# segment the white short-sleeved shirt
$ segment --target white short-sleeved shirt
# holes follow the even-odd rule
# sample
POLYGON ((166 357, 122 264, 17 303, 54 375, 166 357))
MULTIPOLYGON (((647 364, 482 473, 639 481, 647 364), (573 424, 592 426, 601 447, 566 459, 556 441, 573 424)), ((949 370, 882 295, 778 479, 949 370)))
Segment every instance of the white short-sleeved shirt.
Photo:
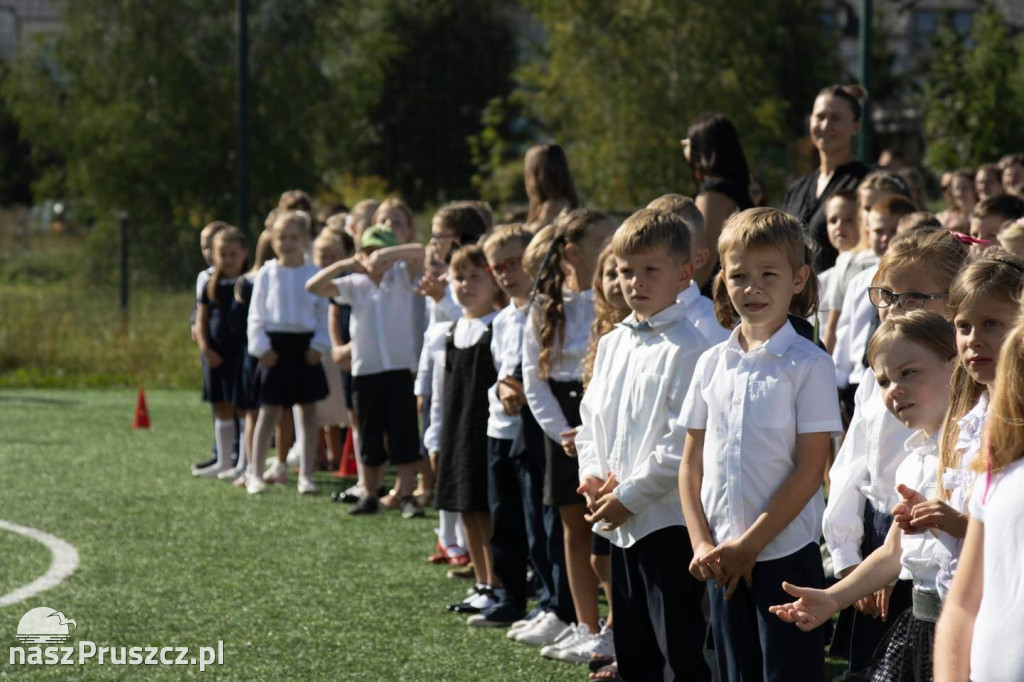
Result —
POLYGON ((720 325, 715 315, 713 303, 710 299, 702 295, 698 286, 695 281, 691 280, 689 285, 677 296, 676 302, 684 308, 687 317, 692 325, 702 334, 709 344, 713 346, 728 339, 731 332, 720 325))
MULTIPOLYGON (((525 309, 518 309, 512 302, 493 319, 492 332, 492 353, 498 363, 498 380, 513 376, 522 359, 522 341, 525 324, 525 309)), ((521 416, 511 416, 506 413, 497 393, 497 383, 488 391, 489 411, 487 430, 487 437, 504 440, 513 440, 521 426, 521 416)))
POLYGON ((581 483, 588 475, 604 479, 610 470, 620 482, 615 491, 620 502, 635 515, 613 531, 600 530, 603 522, 594 525, 593 531, 625 549, 652 532, 671 526, 684 525, 678 486, 684 431, 672 427, 676 423, 698 359, 710 345, 689 321, 684 306, 676 304, 652 316, 647 329, 635 329, 636 320, 634 314, 599 340, 594 366, 594 373, 581 404, 581 425, 575 441, 579 459, 579 476, 581 483))
POLYGON ((256 357, 261 357, 272 349, 268 333, 273 332, 296 333, 314 333, 310 345, 322 354, 330 352, 331 347, 327 327, 328 300, 305 291, 305 282, 320 270, 316 265, 309 263, 294 267, 284 267, 276 259, 266 262, 255 276, 247 323, 248 353, 256 357))
POLYGON ((862 562, 861 549, 864 532, 864 518, 865 500, 869 501, 877 512, 888 515, 901 498, 895 491, 895 476, 897 468, 906 456, 905 443, 913 433, 894 417, 885 406, 880 389, 873 373, 867 372, 856 393, 854 413, 842 445, 830 470, 830 486, 828 502, 823 519, 822 530, 837 573, 862 562))
POLYGON ((983 574, 983 593, 973 632, 970 659, 971 680, 978 682, 1001 682, 1024 679, 1024 617, 1024 573, 1021 569, 1021 558, 1024 554, 1024 476, 1024 460, 1017 460, 992 476, 991 481, 984 475, 980 475, 969 503, 970 515, 984 525, 983 574))
MULTIPOLYGON (((424 447, 430 452, 438 452, 441 446, 441 429, 444 417, 443 409, 444 401, 445 372, 448 334, 452 327, 452 322, 442 322, 430 326, 425 336, 424 351, 432 357, 433 372, 432 379, 432 398, 430 406, 430 423, 423 436, 424 447)), ((494 312, 483 317, 470 319, 461 316, 454 324, 454 346, 461 349, 468 348, 478 343, 498 313, 494 312)), ((493 331, 490 346, 495 369, 499 367, 493 331)))
MULTIPOLYGON (((939 432, 930 437, 922 431, 915 431, 905 443, 906 456, 896 471, 896 485, 902 484, 920 493, 927 499, 935 499, 937 490, 937 479, 938 451, 939 432)), ((914 589, 931 593, 937 593, 936 582, 939 567, 937 554, 938 540, 930 531, 914 534, 902 534, 901 541, 902 551, 900 580, 913 580, 914 589)))
POLYGON ((860 383, 867 368, 863 365, 864 354, 868 344, 873 318, 878 314, 876 309, 871 303, 867 291, 879 266, 875 265, 860 272, 850 281, 843 303, 837 327, 835 347, 833 353, 839 387, 844 388, 849 385, 860 383))
MULTIPOLYGON (((704 474, 700 496, 715 544, 741 537, 762 513, 778 489, 794 472, 797 434, 842 431, 832 358, 811 342, 798 335, 788 321, 762 346, 747 353, 738 342, 739 329, 734 330, 729 340, 705 352, 699 361, 679 419, 686 428, 706 430, 703 453, 704 474)), ((794 520, 767 545, 757 559, 762 561, 785 557, 819 540, 824 499, 818 491, 794 520)))
MULTIPOLYGON (((523 367, 524 387, 528 404, 535 419, 548 437, 559 443, 562 433, 568 431, 570 427, 547 381, 540 377, 539 357, 540 353, 541 303, 537 300, 527 317, 523 338, 523 367)), ((562 291, 565 315, 564 341, 560 348, 552 349, 549 379, 560 381, 582 381, 583 364, 590 338, 590 334, 595 315, 592 289, 577 293, 567 289, 562 291)))
POLYGON ((383 276, 378 286, 365 274, 353 274, 333 280, 338 292, 334 300, 338 303, 351 305, 350 332, 352 340, 352 376, 362 376, 403 369, 414 373, 418 368, 417 341, 414 325, 413 305, 417 300, 405 261, 397 261, 383 276))
MULTIPOLYGON (((979 401, 958 423, 958 437, 955 449, 960 452, 960 466, 956 468, 947 467, 942 474, 942 486, 949 494, 948 504, 960 513, 968 513, 969 498, 977 477, 973 467, 981 450, 983 430, 988 406, 988 392, 981 394, 979 401)), ((937 537, 940 543, 938 551, 939 561, 939 569, 936 581, 940 597, 944 600, 950 589, 963 546, 964 539, 955 537, 941 530, 937 537)))

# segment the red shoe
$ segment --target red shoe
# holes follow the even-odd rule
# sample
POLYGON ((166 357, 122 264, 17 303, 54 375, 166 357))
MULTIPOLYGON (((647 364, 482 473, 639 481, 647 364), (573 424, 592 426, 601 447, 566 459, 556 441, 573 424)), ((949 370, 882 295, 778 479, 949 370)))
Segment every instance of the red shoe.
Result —
POLYGON ((460 567, 468 565, 470 562, 470 558, 467 551, 460 548, 453 548, 460 550, 457 552, 446 552, 447 556, 447 562, 449 566, 453 566, 460 567))
POLYGON ((437 545, 436 545, 438 552, 429 556, 427 561, 431 564, 447 564, 449 560, 449 557, 438 540, 437 545))

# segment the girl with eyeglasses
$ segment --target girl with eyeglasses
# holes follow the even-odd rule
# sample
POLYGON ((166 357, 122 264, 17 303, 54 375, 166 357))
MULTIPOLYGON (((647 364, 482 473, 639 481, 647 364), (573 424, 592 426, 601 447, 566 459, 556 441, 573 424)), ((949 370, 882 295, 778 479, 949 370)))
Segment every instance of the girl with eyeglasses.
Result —
MULTIPOLYGON (((895 473, 906 455, 904 444, 913 433, 885 408, 881 389, 873 373, 867 373, 856 392, 854 413, 847 433, 830 472, 830 490, 823 521, 823 531, 837 579, 849 575, 869 554, 883 545, 892 523, 891 511, 901 498, 896 494, 895 473)), ((916 310, 923 310, 946 314, 949 288, 968 255, 968 247, 950 232, 936 229, 918 231, 899 236, 890 243, 874 277, 870 299, 878 304, 881 320, 916 310)), ((852 608, 841 615, 832 643, 832 654, 848 657, 851 672, 862 670, 870 664, 875 649, 888 628, 888 614, 901 612, 910 605, 910 581, 897 581, 896 585, 883 588, 854 602, 852 608)))

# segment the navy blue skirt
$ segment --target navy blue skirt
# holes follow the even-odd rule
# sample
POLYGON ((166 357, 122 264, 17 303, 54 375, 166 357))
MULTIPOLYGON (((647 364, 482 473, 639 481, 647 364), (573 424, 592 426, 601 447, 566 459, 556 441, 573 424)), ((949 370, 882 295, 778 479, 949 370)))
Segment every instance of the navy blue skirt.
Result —
POLYGON ((204 377, 203 400, 212 403, 222 403, 227 402, 239 408, 239 402, 244 402, 244 390, 242 380, 242 358, 241 354, 230 355, 219 351, 223 361, 217 368, 212 368, 204 361, 202 365, 204 377))
POLYGON ((257 370, 259 366, 259 359, 245 352, 242 360, 241 375, 241 383, 242 389, 239 396, 239 402, 235 403, 237 409, 244 410, 258 410, 259 406, 258 394, 255 391, 255 378, 257 370))
POLYGON ((274 367, 268 368, 259 363, 255 374, 253 395, 261 405, 273 405, 288 406, 311 403, 324 399, 328 393, 327 381, 320 361, 313 365, 306 365, 305 354, 313 337, 313 333, 286 333, 276 332, 268 334, 272 349, 278 354, 278 360, 274 367))

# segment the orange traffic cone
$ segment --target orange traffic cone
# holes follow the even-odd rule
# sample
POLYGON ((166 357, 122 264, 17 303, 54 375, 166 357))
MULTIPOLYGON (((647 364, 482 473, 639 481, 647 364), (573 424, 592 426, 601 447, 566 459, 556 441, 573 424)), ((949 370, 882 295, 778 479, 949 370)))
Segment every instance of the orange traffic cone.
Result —
POLYGON ((150 421, 144 391, 144 389, 140 387, 138 395, 133 424, 132 429, 146 429, 150 428, 150 421))
POLYGON ((353 437, 353 431, 350 427, 347 431, 345 443, 343 449, 342 460, 336 476, 341 477, 356 477, 358 474, 355 458, 355 451, 353 437))

